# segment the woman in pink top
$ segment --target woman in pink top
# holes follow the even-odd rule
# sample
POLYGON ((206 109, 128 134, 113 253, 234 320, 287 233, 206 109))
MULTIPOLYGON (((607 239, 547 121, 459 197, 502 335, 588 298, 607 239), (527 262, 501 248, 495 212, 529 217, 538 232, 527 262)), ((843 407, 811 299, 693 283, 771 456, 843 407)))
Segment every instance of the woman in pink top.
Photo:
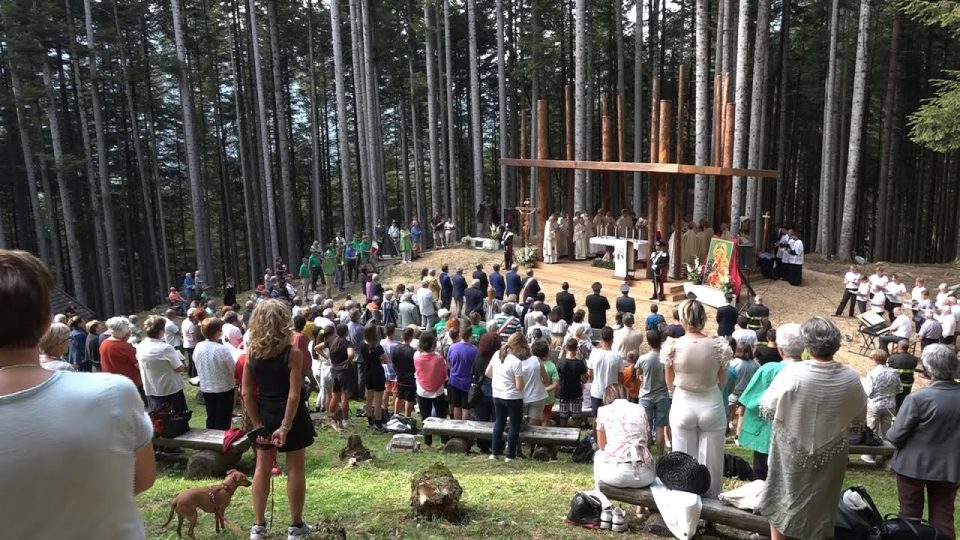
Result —
MULTIPOLYGON (((601 482, 612 486, 622 488, 642 488, 651 484, 656 477, 654 462, 649 450, 650 429, 644 409, 637 404, 630 402, 630 393, 623 384, 611 384, 605 389, 603 397, 603 406, 598 408, 596 420, 598 449, 594 457, 594 477, 598 494, 601 482)), ((601 502, 604 507, 610 506, 609 500, 601 494, 601 502)))
POLYGON ((687 453, 709 469, 711 477, 711 489, 704 495, 716 498, 722 487, 725 437, 727 426, 726 405, 723 401, 720 389, 725 386, 727 377, 727 365, 732 356, 731 348, 723 339, 706 337, 702 332, 706 321, 706 313, 702 304, 695 300, 686 300, 677 307, 685 335, 677 339, 670 339, 663 345, 662 356, 666 383, 673 395, 669 419, 672 432, 672 450, 687 453))
MULTIPOLYGON (((444 385, 447 379, 447 371, 445 361, 440 354, 433 352, 436 338, 432 333, 426 332, 419 337, 418 352, 414 358, 414 362, 417 391, 417 401, 421 417, 423 421, 432 416, 435 408, 438 418, 446 418, 448 409, 444 385)), ((432 435, 424 435, 424 440, 427 446, 432 446, 432 435)))

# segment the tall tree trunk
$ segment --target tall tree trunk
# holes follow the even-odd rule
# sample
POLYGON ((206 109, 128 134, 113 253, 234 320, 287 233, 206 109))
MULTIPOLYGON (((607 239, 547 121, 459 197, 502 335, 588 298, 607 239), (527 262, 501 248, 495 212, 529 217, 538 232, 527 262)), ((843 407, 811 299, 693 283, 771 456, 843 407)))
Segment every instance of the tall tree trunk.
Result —
MULTIPOLYGON (((575 61, 575 160, 584 160, 586 156, 586 132, 589 128, 586 124, 586 46, 586 23, 585 0, 576 0, 575 33, 574 53, 575 61)), ((576 169, 574 177, 574 208, 576 212, 582 212, 587 209, 586 175, 584 170, 576 169)))
POLYGON ((287 119, 281 74, 279 36, 279 31, 277 23, 277 0, 269 0, 267 14, 270 42, 271 59, 277 140, 277 152, 279 156, 281 183, 281 193, 287 207, 284 213, 284 224, 286 244, 286 259, 292 269, 300 257, 299 237, 296 200, 291 175, 290 154, 287 119))
MULTIPOLYGON (((248 14, 250 19, 251 49, 255 78, 257 101, 257 123, 259 128, 260 158, 262 170, 265 198, 263 202, 267 210, 267 233, 266 249, 270 257, 269 263, 271 267, 280 256, 280 250, 277 226, 275 194, 271 162, 269 126, 267 116, 265 90, 261 61, 255 0, 248 0, 248 14)), ((291 265, 294 261, 288 261, 291 265)))
MULTIPOLYGON (((756 21, 756 34, 754 46, 754 62, 751 98, 751 107, 748 148, 748 168, 757 169, 762 167, 763 148, 765 139, 762 135, 763 129, 763 110, 766 101, 767 61, 767 50, 769 38, 769 19, 770 9, 769 0, 758 0, 758 9, 756 21)), ((746 188, 746 202, 744 214, 750 217, 755 222, 752 229, 755 245, 759 239, 761 231, 760 224, 756 222, 755 218, 758 214, 758 208, 761 204, 762 192, 760 188, 760 179, 756 177, 750 177, 746 188)))
POLYGON ((377 222, 381 222, 386 207, 383 140, 382 136, 383 131, 380 121, 381 111, 379 101, 379 84, 372 38, 372 26, 371 13, 368 0, 361 0, 361 30, 363 42, 363 53, 365 73, 364 81, 366 86, 364 94, 366 105, 365 116, 368 146, 372 161, 371 175, 369 177, 372 200, 372 214, 369 221, 370 225, 369 231, 372 237, 377 222))
POLYGON ((734 0, 719 0, 722 4, 722 34, 721 39, 722 43, 721 64, 721 73, 728 73, 737 68, 735 64, 736 60, 733 54, 732 45, 736 38, 733 27, 733 19, 734 13, 733 4, 734 0))
MULTIPOLYGON (((634 33, 634 121, 633 129, 634 133, 633 158, 635 162, 642 162, 643 132, 644 123, 642 118, 643 104, 643 53, 642 49, 643 35, 643 17, 642 0, 635 0, 634 15, 635 24, 634 33)), ((633 198, 632 205, 634 213, 638 216, 642 215, 642 174, 636 171, 633 175, 633 198)))
POLYGON ((787 186, 787 165, 788 155, 787 132, 790 86, 788 80, 789 41, 791 6, 791 0, 784 0, 782 4, 782 15, 780 33, 780 67, 778 136, 777 143, 777 166, 778 176, 776 182, 776 200, 774 218, 774 222, 781 225, 785 223, 784 209, 787 186))
POLYGON ((340 179, 343 213, 343 225, 345 238, 352 238, 354 233, 353 201, 351 163, 349 142, 348 119, 346 108, 346 92, 344 78, 343 53, 339 7, 339 2, 331 2, 330 9, 333 53, 335 76, 335 85, 337 116, 337 134, 339 151, 340 171, 340 179))
POLYGON ((178 64, 178 74, 181 106, 183 118, 184 143, 192 206, 193 230, 198 270, 207 281, 213 278, 213 270, 212 249, 200 168, 199 144, 194 117, 193 92, 187 56, 185 38, 185 26, 179 0, 171 0, 175 45, 178 64))
MULTIPOLYGON (((46 92, 48 124, 50 135, 64 224, 65 235, 68 247, 68 256, 72 289, 72 293, 82 305, 88 305, 88 298, 86 289, 83 285, 83 271, 81 251, 75 247, 81 245, 77 234, 78 224, 75 216, 74 203, 74 196, 67 182, 65 173, 60 126, 57 103, 53 85, 51 71, 48 61, 44 60, 41 64, 43 80, 46 92)), ((1 241, 0 246, 4 245, 1 241)))
POLYGON ((891 149, 893 145, 892 140, 895 134, 894 123, 896 96, 899 91, 899 52, 901 27, 902 21, 898 10, 894 10, 893 17, 889 51, 887 82, 883 106, 881 136, 880 161, 878 179, 878 192, 874 219, 873 238, 873 259, 879 261, 887 259, 887 248, 888 228, 887 223, 890 219, 889 202, 891 198, 893 178, 894 160, 894 155, 891 149))
POLYGON ((398 108, 400 127, 401 178, 401 183, 400 188, 402 201, 403 215, 402 223, 406 224, 410 222, 411 216, 410 184, 409 165, 409 155, 408 150, 405 105, 401 98, 398 108))
POLYGON ((118 227, 114 214, 111 192, 104 114, 99 92, 98 59, 93 23, 91 0, 84 0, 85 21, 89 61, 91 102, 93 110, 97 151, 98 156, 99 186, 103 212, 103 224, 105 235, 107 260, 103 261, 109 276, 108 282, 111 289, 112 313, 123 313, 125 304, 121 286, 122 280, 119 246, 117 237, 118 227))
POLYGON ((26 116, 26 109, 24 104, 22 88, 17 69, 12 58, 8 55, 11 90, 13 95, 21 147, 24 161, 24 166, 30 201, 33 226, 38 256, 48 264, 52 264, 51 254, 47 242, 42 209, 41 208, 34 161, 33 148, 26 116))
POLYGON ((853 239, 858 205, 857 203, 861 139, 862 141, 868 62, 869 31, 871 7, 871 0, 860 0, 859 23, 852 103, 845 190, 838 253, 845 257, 854 251, 853 239))
MULTIPOLYGON (((750 51, 749 29, 750 23, 750 0, 739 0, 739 12, 737 42, 735 93, 735 109, 733 153, 733 167, 742 168, 747 165, 747 125, 749 109, 748 96, 749 91, 748 66, 750 51)), ((739 218, 743 214, 744 176, 734 176, 733 181, 731 203, 730 230, 735 236, 739 230, 739 218)))
MULTIPOLYGON (((263 231, 258 225, 259 212, 254 202, 255 186, 247 165, 248 149, 251 155, 254 151, 248 144, 243 107, 244 99, 243 81, 240 56, 239 27, 239 17, 237 13, 236 0, 233 0, 233 20, 231 25, 232 41, 230 52, 234 90, 234 107, 236 119, 237 152, 240 169, 243 193, 244 213, 246 217, 244 221, 247 244, 246 254, 249 270, 248 286, 252 287, 256 286, 260 270, 263 266, 263 256, 260 249, 258 232, 263 231)), ((256 169, 255 160, 251 165, 251 169, 256 169)))
MULTIPOLYGON (((504 13, 503 0, 496 0, 496 13, 498 96, 499 155, 501 159, 508 157, 508 150, 509 140, 508 129, 509 121, 507 109, 505 44, 504 13)), ((505 165, 500 165, 500 209, 501 223, 505 223, 508 204, 508 195, 510 191, 509 172, 505 165)))
MULTIPOLYGON (((452 47, 449 0, 443 0, 444 34, 444 50, 447 79, 446 88, 446 112, 448 163, 451 218, 464 234, 468 231, 467 224, 471 220, 461 219, 458 206, 455 202, 460 191, 458 187, 458 165, 456 147, 456 133, 453 66, 452 59, 452 47)), ((475 206, 479 205, 479 201, 475 201, 475 206)))
POLYGON ((44 156, 45 150, 43 135, 39 126, 43 125, 39 104, 33 108, 34 115, 33 124, 36 130, 41 151, 41 155, 38 161, 40 168, 40 185, 44 196, 43 207, 43 227, 49 231, 49 250, 51 254, 56 283, 60 288, 65 288, 66 279, 59 233, 59 226, 55 210, 56 198, 50 185, 49 168, 44 156))
MULTIPOLYGON (((709 46, 708 39, 708 0, 696 0, 696 24, 695 103, 695 165, 707 165, 710 159, 710 138, 708 123, 709 104, 708 97, 709 62, 708 51, 709 46)), ((709 179, 704 175, 697 175, 695 179, 694 202, 694 221, 697 222, 708 217, 707 206, 709 179)))
POLYGON ((319 136, 320 126, 317 113, 318 109, 316 81, 316 66, 314 56, 315 45, 313 23, 314 15, 313 0, 308 0, 307 8, 308 36, 308 51, 309 89, 311 160, 311 200, 310 211, 314 239, 324 246, 324 238, 322 226, 323 216, 323 201, 321 193, 321 185, 320 172, 321 166, 319 136))
POLYGON ((819 200, 821 203, 819 208, 817 252, 828 257, 833 255, 831 246, 832 242, 833 230, 831 224, 833 217, 829 211, 833 197, 834 179, 834 149, 836 139, 833 128, 834 121, 836 65, 838 30, 839 0, 833 0, 831 9, 830 22, 829 58, 825 86, 825 96, 823 118, 823 133, 821 151, 821 162, 819 200))
POLYGON ((367 105, 364 60, 360 10, 358 6, 358 0, 350 0, 348 4, 349 11, 352 71, 354 91, 354 110, 355 116, 359 176, 363 211, 363 230, 370 231, 372 226, 371 220, 373 211, 373 206, 371 194, 371 177, 373 166, 372 152, 369 148, 368 125, 366 119, 367 105))
POLYGON ((416 208, 416 217, 421 220, 427 205, 425 196, 422 155, 420 147, 420 131, 418 125, 418 113, 415 80, 416 82, 413 59, 417 54, 413 29, 414 12, 412 0, 407 0, 408 21, 408 47, 409 51, 407 56, 408 64, 408 82, 410 97, 411 123, 414 163, 414 179, 416 198, 415 204, 416 208))
MULTIPOLYGON (((435 63, 433 14, 433 0, 424 0, 424 35, 426 49, 425 66, 427 77, 428 134, 429 139, 431 200, 431 217, 439 214, 441 210, 440 162, 437 124, 438 120, 436 98, 437 91, 435 63)), ((432 240, 432 235, 427 233, 426 238, 432 240)), ((420 222, 422 226, 430 220, 420 222)), ((423 216, 419 216, 422 221, 423 216)))
MULTIPOLYGON (((478 207, 483 198, 483 142, 481 129, 479 75, 477 45, 476 16, 476 0, 467 0, 469 54, 471 89, 471 131, 473 162, 473 197, 474 207, 478 207)), ((481 224, 477 222, 475 226, 475 232, 476 236, 482 236, 481 224)))
MULTIPOLYGON (((150 247, 149 258, 152 264, 151 269, 155 278, 156 288, 149 289, 151 294, 147 299, 150 305, 155 304, 164 294, 165 290, 164 273, 162 269, 161 252, 158 240, 149 180, 147 173, 147 168, 141 142, 139 121, 134 101, 133 86, 130 80, 128 65, 130 65, 129 51, 129 43, 124 36, 123 43, 118 45, 120 53, 120 70, 132 134, 132 139, 136 160, 140 186, 140 192, 147 229, 147 237, 150 247)), ((115 28, 118 39, 125 34, 121 31, 117 7, 114 3, 113 9, 115 28)))

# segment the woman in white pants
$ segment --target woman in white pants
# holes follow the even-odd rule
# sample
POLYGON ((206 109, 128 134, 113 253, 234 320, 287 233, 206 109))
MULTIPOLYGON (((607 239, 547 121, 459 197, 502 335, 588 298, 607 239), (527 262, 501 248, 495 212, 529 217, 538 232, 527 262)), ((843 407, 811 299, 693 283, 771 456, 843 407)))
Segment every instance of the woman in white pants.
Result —
POLYGON ((612 486, 623 488, 641 488, 650 485, 656 478, 654 463, 649 451, 650 429, 644 409, 637 404, 630 402, 629 392, 623 384, 611 384, 605 389, 603 397, 603 406, 598 408, 597 419, 597 450, 594 457, 594 475, 596 491, 604 508, 610 506, 610 502, 600 491, 599 482, 612 486))
POLYGON ((695 300, 686 300, 679 305, 678 310, 685 335, 678 339, 670 339, 664 344, 662 354, 666 382, 673 395, 669 420, 672 433, 672 450, 686 453, 708 468, 711 476, 711 488, 704 496, 716 497, 722 490, 724 445, 727 426, 725 405, 720 390, 727 382, 727 366, 732 356, 730 346, 721 338, 709 338, 702 333, 706 320, 706 313, 702 304, 695 300))

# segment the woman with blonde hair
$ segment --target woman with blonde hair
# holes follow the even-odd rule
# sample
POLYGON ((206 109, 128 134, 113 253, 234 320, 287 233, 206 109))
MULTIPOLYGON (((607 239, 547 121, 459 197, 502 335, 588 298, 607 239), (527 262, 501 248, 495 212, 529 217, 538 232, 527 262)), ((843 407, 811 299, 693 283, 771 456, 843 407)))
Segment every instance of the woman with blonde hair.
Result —
POLYGON ((702 333, 706 322, 706 313, 702 304, 696 300, 686 300, 677 307, 685 335, 676 339, 670 339, 664 344, 661 354, 666 382, 673 395, 669 419, 673 436, 672 440, 673 450, 687 453, 710 470, 711 486, 705 496, 716 497, 722 488, 723 478, 724 447, 727 424, 726 405, 723 401, 721 390, 727 382, 727 367, 732 355, 729 344, 722 338, 707 337, 702 333))
POLYGON ((41 338, 38 347, 40 351, 40 365, 45 369, 52 371, 76 371, 76 368, 71 364, 63 360, 63 356, 67 353, 69 346, 71 329, 66 324, 60 323, 52 323, 48 330, 41 338))
POLYGON ((525 385, 522 368, 522 361, 530 357, 531 353, 525 337, 521 332, 515 332, 491 359, 485 373, 486 377, 491 379, 495 414, 490 459, 494 460, 501 454, 503 433, 509 419, 505 462, 509 462, 516 458, 523 411, 523 392, 525 385))
POLYGON ((254 523, 250 530, 250 539, 257 540, 267 537, 265 514, 267 498, 269 494, 271 470, 278 451, 286 454, 287 480, 287 494, 291 517, 287 532, 287 539, 307 537, 311 529, 303 520, 302 514, 305 496, 305 448, 313 444, 315 432, 305 402, 301 397, 303 355, 300 350, 291 347, 291 311, 281 300, 270 299, 260 304, 253 311, 249 326, 248 360, 243 371, 242 382, 245 409, 254 428, 257 458, 252 493, 254 523))

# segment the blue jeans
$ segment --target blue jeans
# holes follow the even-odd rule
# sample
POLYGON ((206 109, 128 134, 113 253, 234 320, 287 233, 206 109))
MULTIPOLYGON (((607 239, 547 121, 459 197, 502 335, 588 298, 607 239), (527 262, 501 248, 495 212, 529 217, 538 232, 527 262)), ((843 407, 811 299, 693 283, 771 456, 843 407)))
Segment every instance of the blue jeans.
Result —
POLYGON ((507 438, 506 457, 511 459, 516 458, 519 436, 523 412, 523 398, 509 400, 494 398, 495 418, 491 448, 491 454, 498 457, 502 452, 502 442, 503 434, 508 418, 510 424, 507 438))
MULTIPOLYGON (((473 408, 470 412, 471 420, 487 422, 491 421, 494 417, 494 406, 492 396, 484 395, 483 403, 478 407, 473 408)), ((488 454, 491 446, 489 441, 477 439, 476 443, 478 448, 481 451, 488 454)))
POLYGON ((336 285, 338 290, 342 290, 344 287, 344 276, 345 278, 344 272, 342 268, 338 268, 335 275, 336 285))

